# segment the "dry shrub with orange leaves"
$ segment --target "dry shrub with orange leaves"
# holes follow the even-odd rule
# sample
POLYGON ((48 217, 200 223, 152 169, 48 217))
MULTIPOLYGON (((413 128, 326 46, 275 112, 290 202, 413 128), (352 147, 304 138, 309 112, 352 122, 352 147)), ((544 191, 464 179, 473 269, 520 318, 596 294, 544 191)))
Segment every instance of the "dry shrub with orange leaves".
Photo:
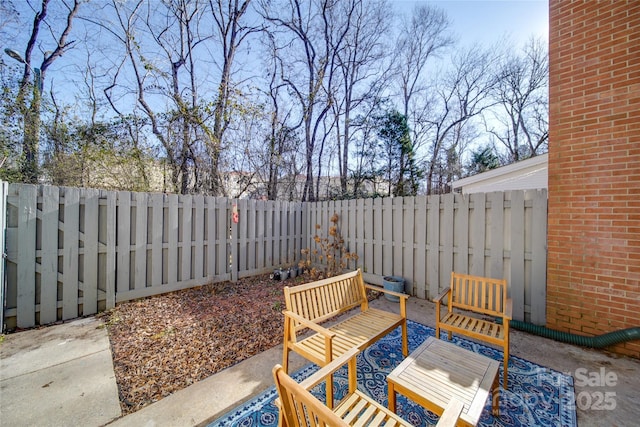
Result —
POLYGON ((355 264, 358 258, 357 253, 349 252, 341 235, 338 227, 339 217, 335 212, 330 219, 329 237, 322 237, 321 232, 321 225, 317 223, 315 227, 317 231, 313 238, 314 241, 318 247, 313 249, 302 249, 301 252, 306 258, 299 263, 299 267, 303 269, 309 276, 310 280, 316 280, 335 276, 342 273, 345 269, 349 267, 351 261, 355 264))

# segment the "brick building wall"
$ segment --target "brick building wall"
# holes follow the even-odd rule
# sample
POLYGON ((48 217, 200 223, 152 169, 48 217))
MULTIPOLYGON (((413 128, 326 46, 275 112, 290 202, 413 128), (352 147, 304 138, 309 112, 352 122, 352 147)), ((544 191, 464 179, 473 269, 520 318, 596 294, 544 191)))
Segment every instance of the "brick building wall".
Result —
MULTIPOLYGON (((553 329, 591 336, 624 328, 640 326, 640 0, 550 0, 550 99, 549 186, 548 245, 547 326, 553 329)), ((640 358, 640 340, 614 346, 611 350, 640 358)))

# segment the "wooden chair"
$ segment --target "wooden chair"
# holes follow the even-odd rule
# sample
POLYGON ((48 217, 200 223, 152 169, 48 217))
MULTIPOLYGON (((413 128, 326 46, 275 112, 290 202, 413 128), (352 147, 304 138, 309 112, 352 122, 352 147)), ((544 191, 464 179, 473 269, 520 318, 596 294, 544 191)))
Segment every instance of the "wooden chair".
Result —
MULTIPOLYGON (((280 411, 279 418, 279 425, 289 427, 318 427, 372 426, 386 426, 390 427, 397 426, 409 427, 413 425, 404 420, 357 389, 356 372, 356 357, 359 352, 358 348, 353 348, 334 360, 330 363, 299 384, 289 376, 281 365, 276 365, 273 369, 274 378, 279 397, 275 402, 280 411), (348 378, 349 392, 341 401, 335 409, 331 409, 315 397, 309 391, 345 364, 348 364, 348 378)), ((463 409, 462 402, 454 399, 449 404, 440 418, 437 426, 444 427, 455 425, 463 409)))
POLYGON ((506 280, 464 274, 452 272, 450 287, 446 288, 441 295, 435 299, 436 307, 436 326, 435 336, 439 340, 441 328, 448 332, 448 339, 451 340, 452 332, 456 333, 503 347, 504 360, 503 365, 503 387, 507 391, 508 383, 509 337, 509 324, 512 317, 512 300, 508 296, 508 288, 506 280), (457 310, 461 310, 485 317, 481 318, 463 313, 457 310), (442 317, 441 313, 441 305, 445 305, 446 311, 442 317), (495 322, 492 318, 501 318, 501 323, 495 322))

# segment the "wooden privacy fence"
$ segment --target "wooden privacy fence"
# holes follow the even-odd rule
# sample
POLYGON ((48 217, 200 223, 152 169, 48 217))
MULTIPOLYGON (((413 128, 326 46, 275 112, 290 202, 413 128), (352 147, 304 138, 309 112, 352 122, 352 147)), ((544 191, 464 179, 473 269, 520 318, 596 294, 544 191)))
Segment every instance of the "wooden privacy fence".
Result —
POLYGON ((28 327, 92 314, 113 307, 117 302, 271 271, 274 266, 293 264, 298 260, 303 239, 303 212, 300 203, 251 201, 188 195, 117 192, 75 188, 10 184, 6 201, 6 291, 3 314, 8 327, 28 327), (234 223, 231 216, 235 204, 237 208, 239 221, 234 223))
POLYGON ((348 266, 362 268, 366 280, 379 285, 387 274, 406 278, 408 292, 420 298, 432 299, 446 286, 451 271, 507 279, 514 304, 514 319, 545 324, 547 191, 520 191, 420 197, 372 199, 311 203, 238 200, 200 196, 124 192, 18 184, 2 185, 6 211, 1 214, 6 223, 6 284, 3 288, 3 318, 9 328, 31 326, 65 320, 111 308, 118 302, 210 283, 270 272, 276 267, 295 265, 301 258, 300 249, 316 247, 313 237, 318 231, 327 237, 331 215, 339 214, 338 226, 348 250, 357 253, 360 258, 348 266), (239 222, 232 221, 234 205, 237 209, 239 222))
MULTIPOLYGON (((363 269, 365 280, 382 285, 382 277, 390 275, 401 276, 406 280, 405 291, 420 298, 432 300, 448 285, 451 271, 476 275, 507 279, 513 301, 513 314, 515 319, 541 324, 546 323, 546 264, 547 190, 529 190, 486 193, 366 199, 307 204, 307 233, 311 236, 317 234, 327 236, 331 217, 335 212, 340 216, 339 230, 349 251, 357 253, 359 257, 357 266, 363 269), (317 231, 316 224, 322 225, 317 231)), ((314 241, 310 239, 310 247, 318 248, 314 241)))

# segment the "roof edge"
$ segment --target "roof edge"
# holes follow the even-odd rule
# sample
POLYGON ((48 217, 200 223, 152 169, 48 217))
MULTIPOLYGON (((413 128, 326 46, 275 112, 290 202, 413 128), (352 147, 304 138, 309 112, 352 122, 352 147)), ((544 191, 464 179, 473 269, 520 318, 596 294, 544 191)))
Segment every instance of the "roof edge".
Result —
POLYGON ((544 153, 533 157, 504 166, 484 172, 468 177, 457 180, 452 182, 452 188, 455 189, 484 180, 489 179, 538 165, 548 162, 548 153, 544 153))

